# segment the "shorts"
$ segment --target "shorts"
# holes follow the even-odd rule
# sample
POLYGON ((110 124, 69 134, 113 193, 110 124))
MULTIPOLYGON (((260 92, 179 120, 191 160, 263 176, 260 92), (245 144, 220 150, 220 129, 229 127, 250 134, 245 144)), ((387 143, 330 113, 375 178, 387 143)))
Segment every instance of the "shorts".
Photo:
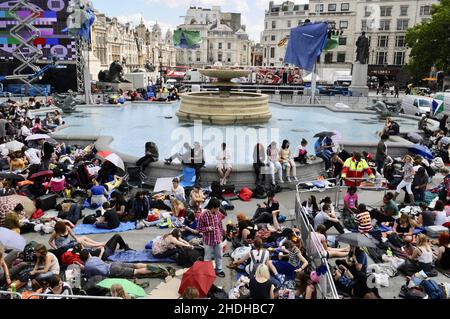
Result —
POLYGON ((115 262, 111 264, 111 265, 109 273, 109 277, 116 278, 133 278, 134 276, 135 265, 133 264, 123 263, 119 263, 115 262))
POLYGON ((224 170, 232 169, 232 168, 231 164, 227 163, 221 163, 223 164, 219 164, 215 167, 218 169, 226 169, 224 170))

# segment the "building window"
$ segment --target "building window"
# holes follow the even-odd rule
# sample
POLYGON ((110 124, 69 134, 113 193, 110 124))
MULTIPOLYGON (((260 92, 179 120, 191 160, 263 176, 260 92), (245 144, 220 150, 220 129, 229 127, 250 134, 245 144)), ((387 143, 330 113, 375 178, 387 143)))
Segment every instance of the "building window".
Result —
POLYGON ((243 45, 243 50, 246 51, 247 50, 247 46, 245 45, 243 45))
POLYGON ((401 19, 397 20, 397 31, 404 31, 408 29, 408 26, 409 20, 405 19, 401 19))
POLYGON ((218 43, 218 49, 222 49, 222 43, 218 43))
POLYGON ((339 37, 339 45, 347 45, 347 38, 345 37, 339 37))
POLYGON ((348 21, 340 21, 340 25, 339 23, 340 29, 347 29, 348 27, 348 21))
POLYGON ((264 48, 264 58, 268 57, 267 56, 267 50, 268 49, 264 48))
POLYGON ((316 13, 321 12, 325 11, 324 10, 324 4, 316 4, 315 7, 315 11, 316 13))
POLYGON ((336 4, 328 4, 328 11, 334 11, 332 12, 336 11, 336 4))
POLYGON ((198 50, 196 53, 196 61, 199 62, 201 61, 201 54, 198 50))
POLYGON ((380 20, 380 25, 379 30, 382 31, 389 31, 390 29, 390 20, 380 20))
POLYGON ((227 62, 231 62, 231 54, 227 54, 227 62))
POLYGON ((369 17, 371 15, 371 11, 367 10, 370 9, 366 6, 365 8, 364 6, 365 12, 364 16, 367 17, 369 17))
POLYGON ((429 15, 431 14, 431 6, 429 5, 424 5, 426 6, 421 6, 420 9, 420 16, 429 15))
POLYGON ((332 63, 333 57, 333 52, 328 52, 325 54, 325 58, 324 63, 328 64, 332 63))
POLYGON ((389 38, 388 36, 378 36, 378 47, 386 47, 388 46, 388 42, 389 38))
POLYGON ((271 41, 275 41, 276 40, 276 36, 274 35, 271 36, 271 41))
POLYGON ((339 52, 337 55, 337 62, 340 63, 345 63, 346 61, 345 62, 346 54, 343 52, 339 52))
POLYGON ((228 43, 227 45, 227 49, 230 50, 231 50, 231 43, 228 43))
POLYGON ((272 21, 272 29, 275 29, 276 27, 276 21, 272 21))
POLYGON ((367 31, 367 20, 361 20, 361 31, 367 31))
POLYGON ((222 60, 222 53, 218 53, 218 61, 221 62, 222 60))
POLYGON ((400 6, 400 16, 407 16, 408 14, 408 6, 400 6))
POLYGON ((271 48, 270 49, 270 58, 275 58, 275 48, 273 47, 271 48))
POLYGON ((265 28, 267 31, 268 27, 268 22, 265 22, 265 28))
POLYGON ((377 64, 379 65, 383 65, 387 63, 387 52, 377 52, 376 59, 377 64))
POLYGON ((288 20, 287 23, 287 27, 290 28, 291 28, 292 24, 291 20, 288 20))
POLYGON ((384 6, 380 7, 380 16, 385 17, 390 17, 392 12, 392 7, 389 7, 384 6))
POLYGON ((404 51, 400 52, 401 51, 394 53, 394 65, 404 65, 405 59, 405 53, 404 51))
POLYGON ((342 3, 341 6, 341 11, 349 11, 349 3, 342 3))
POLYGON ((266 41, 267 43, 268 38, 266 35, 264 38, 265 43, 266 41))
POLYGON ((405 36, 396 36, 396 47, 405 47, 405 36))

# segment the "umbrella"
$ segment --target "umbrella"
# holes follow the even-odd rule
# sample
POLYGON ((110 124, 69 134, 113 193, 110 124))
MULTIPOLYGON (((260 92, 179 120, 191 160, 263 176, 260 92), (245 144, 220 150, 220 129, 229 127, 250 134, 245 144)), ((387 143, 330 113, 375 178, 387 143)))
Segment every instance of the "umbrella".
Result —
POLYGON ((136 297, 144 297, 147 295, 143 288, 130 281, 126 279, 110 278, 101 281, 96 285, 105 288, 110 289, 112 285, 117 284, 122 286, 125 292, 136 297))
POLYGON ((32 181, 39 178, 49 178, 53 177, 53 171, 49 170, 45 171, 41 171, 30 176, 29 179, 29 180, 33 180, 32 181))
POLYGON ((419 155, 428 160, 431 161, 433 160, 433 156, 431 151, 426 146, 418 144, 414 145, 412 145, 412 146, 408 148, 408 151, 415 155, 419 155))
POLYGON ((211 261, 196 261, 193 265, 188 271, 184 273, 178 292, 182 295, 187 287, 195 287, 199 292, 200 297, 206 297, 216 278, 216 276, 213 265, 211 261))
POLYGON ((349 246, 360 247, 370 247, 375 248, 377 247, 375 242, 370 239, 366 236, 360 233, 347 233, 340 235, 337 237, 337 241, 351 245, 349 246))
POLYGON ((113 153, 109 151, 98 151, 96 155, 100 157, 105 158, 113 153))
POLYGON ((35 135, 31 135, 25 138, 27 139, 24 140, 29 141, 39 140, 46 139, 50 139, 50 136, 46 134, 33 134, 35 135))
POLYGON ((14 249, 18 250, 23 251, 26 244, 26 240, 21 236, 14 231, 8 229, 3 227, 0 227, 0 243, 8 249, 14 249))
POLYGON ((7 149, 13 152, 19 151, 23 149, 24 144, 17 141, 12 141, 5 144, 5 145, 7 149))
POLYGON ((334 132, 329 132, 325 131, 323 132, 318 133, 313 137, 330 137, 336 135, 334 132))
POLYGON ((4 179, 14 181, 23 181, 26 179, 22 176, 17 174, 9 173, 0 173, 0 179, 4 179))
POLYGON ((109 155, 104 159, 110 162, 116 166, 116 167, 121 169, 121 170, 125 171, 125 165, 123 161, 117 154, 113 153, 109 155))

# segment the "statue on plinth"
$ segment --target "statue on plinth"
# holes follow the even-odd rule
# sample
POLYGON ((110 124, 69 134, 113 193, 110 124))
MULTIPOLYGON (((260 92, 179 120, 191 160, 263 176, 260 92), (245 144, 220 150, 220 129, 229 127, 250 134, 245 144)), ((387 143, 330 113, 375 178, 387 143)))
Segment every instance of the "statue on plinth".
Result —
POLYGON ((116 83, 131 83, 131 82, 123 78, 123 68, 119 61, 114 61, 110 66, 109 70, 107 71, 100 71, 98 75, 98 77, 99 81, 103 82, 116 83))
POLYGON ((67 94, 56 94, 58 93, 53 94, 53 98, 55 106, 59 108, 65 113, 70 113, 75 111, 75 106, 84 104, 86 103, 82 100, 77 98, 77 93, 72 91, 73 90, 68 90, 67 94))
POLYGON ((356 43, 357 49, 357 54, 356 61, 354 62, 359 62, 362 64, 368 64, 369 56, 369 41, 367 37, 365 36, 365 32, 362 32, 362 34, 358 39, 356 43))

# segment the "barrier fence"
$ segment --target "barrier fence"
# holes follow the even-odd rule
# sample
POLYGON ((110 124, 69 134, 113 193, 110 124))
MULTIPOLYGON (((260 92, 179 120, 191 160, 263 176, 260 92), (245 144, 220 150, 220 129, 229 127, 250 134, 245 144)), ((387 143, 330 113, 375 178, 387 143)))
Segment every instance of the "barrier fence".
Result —
POLYGON ((17 292, 5 291, 0 291, 0 296, 2 295, 6 295, 15 296, 19 298, 10 298, 13 299, 34 299, 37 297, 43 297, 51 299, 52 298, 76 299, 87 299, 108 300, 121 300, 123 299, 119 297, 97 296, 75 295, 66 295, 52 294, 48 294, 36 293, 30 294, 25 298, 23 298, 21 294, 17 292))

